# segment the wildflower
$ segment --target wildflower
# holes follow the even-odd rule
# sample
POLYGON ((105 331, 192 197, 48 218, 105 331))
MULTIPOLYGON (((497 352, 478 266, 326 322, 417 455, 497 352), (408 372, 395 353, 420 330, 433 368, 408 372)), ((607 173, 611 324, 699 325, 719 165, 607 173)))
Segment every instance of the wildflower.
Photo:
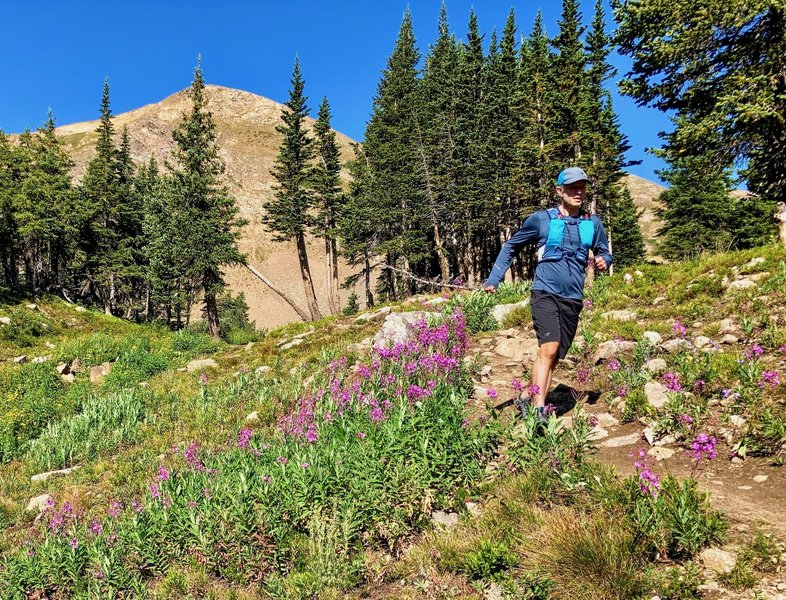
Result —
POLYGON ((197 507, 197 503, 194 501, 188 501, 187 503, 187 507, 191 510, 193 510, 197 507))
POLYGON ((310 463, 306 462, 304 462, 300 464, 301 468, 306 469, 307 469, 310 467, 310 463))
POLYGON ((579 383, 585 384, 589 382, 591 373, 590 368, 585 366, 577 369, 577 379, 579 383))
POLYGON ((97 536, 101 534, 103 532, 103 528, 101 524, 96 520, 93 520, 88 527, 89 531, 95 535, 97 536))
POLYGON ((462 286, 463 284, 463 279, 460 277, 456 277, 454 280, 454 285, 458 286, 462 286))
POLYGON ((463 419, 461 426, 464 430, 465 429, 469 426, 469 420, 465 418, 466 419, 463 419))
POLYGON ((323 420, 326 422, 332 422, 334 417, 333 416, 332 412, 328 411, 326 411, 323 415, 323 420))
POLYGON ((206 374, 204 373, 205 372, 201 373, 199 378, 201 383, 203 386, 207 385, 208 382, 206 374))
POLYGON ((360 365, 357 370, 358 375, 363 378, 367 380, 371 376, 372 372, 371 371, 368 367, 364 365, 360 365))
POLYGON ((151 494, 152 498, 158 498, 161 496, 160 491, 158 484, 152 484, 149 486, 149 490, 151 494))
POLYGON ((528 391, 531 395, 536 396, 541 393, 540 392, 540 388, 537 384, 533 384, 529 386, 528 391))
POLYGON ((687 330, 686 326, 679 320, 675 320, 672 326, 672 331, 680 337, 685 337, 687 330))
POLYGON ((318 438, 318 434, 316 430, 312 428, 309 428, 306 433, 306 440, 310 443, 312 443, 316 442, 318 438))
POLYGON ((678 418, 679 422, 684 425, 688 425, 693 424, 694 420, 690 415, 686 414, 681 414, 678 418))
POLYGON ((385 416, 382 410, 378 407, 371 409, 369 414, 369 418, 370 418, 372 422, 379 422, 384 420, 385 416))
POLYGON ((487 391, 487 396, 490 398, 494 399, 498 397, 498 395, 497 391, 493 388, 488 388, 487 391))
POLYGON ((104 576, 104 575, 100 567, 97 567, 95 571, 94 570, 94 575, 97 580, 103 580, 104 576))
POLYGON ((511 385, 514 390, 518 393, 519 393, 524 389, 524 385, 523 384, 518 378, 512 380, 511 385))
MULTIPOLYGON (((649 468, 646 452, 643 448, 639 448, 636 453, 636 459, 634 464, 639 476, 640 491, 651 496, 656 496, 660 488, 660 480, 658 475, 649 468)), ((629 456, 633 457, 633 452, 629 456)))
POLYGON ((774 387, 778 386, 780 384, 779 375, 777 371, 774 370, 770 371, 764 371, 762 374, 762 382, 771 386, 774 387))
POLYGON ((132 509, 138 513, 141 513, 143 510, 143 505, 139 502, 136 500, 132 500, 131 505, 132 509))
POLYGON ((79 545, 78 539, 71 537, 68 542, 70 547, 73 549, 76 549, 79 545))
POLYGON ((694 392, 699 395, 703 394, 706 390, 706 383, 705 381, 701 379, 697 379, 694 383, 694 392))
POLYGON ((277 460, 277 462, 283 465, 287 464, 288 463, 288 459, 286 457, 282 456, 278 456, 276 460, 277 460))
POLYGON ((583 302, 583 306, 584 310, 591 310, 593 306, 593 303, 591 299, 585 299, 583 302))
POLYGON ((197 471, 203 471, 205 468, 198 456, 199 449, 200 447, 198 443, 192 441, 183 452, 183 458, 190 469, 197 471))
POLYGON ((164 507, 168 508, 171 507, 172 503, 172 498, 167 496, 163 498, 162 502, 164 506, 164 507))
POLYGON ((587 416, 587 421, 590 426, 594 427, 598 425, 598 418, 596 414, 592 413, 587 416))
POLYGON ((679 381, 676 374, 672 372, 666 372, 663 377, 664 383, 668 391, 673 392, 678 392, 682 389, 679 381))
POLYGON ((716 444, 716 438, 707 434, 698 434, 691 443, 691 450, 696 461, 698 462, 704 459, 712 461, 716 456, 716 452, 715 448, 716 444))
POLYGON ((169 480, 170 476, 170 472, 169 471, 166 467, 162 466, 160 466, 158 471, 157 478, 160 481, 164 481, 169 480))
POLYGON ((111 547, 112 546, 116 543, 118 538, 116 534, 110 534, 110 535, 106 537, 106 541, 107 545, 111 547))
POLYGON ((32 558, 36 556, 36 551, 32 548, 28 548, 27 552, 27 556, 28 558, 32 558))
POLYGON ((617 395, 623 398, 627 397, 629 393, 629 388, 627 384, 624 384, 618 388, 617 391, 617 395))
POLYGON ((764 352, 763 348, 758 343, 754 343, 750 348, 745 349, 743 354, 746 359, 750 361, 755 360, 761 356, 764 352))
POLYGON ((202 488, 200 492, 201 496, 209 500, 212 496, 210 490, 207 488, 202 488))
POLYGON ((778 352, 781 354, 786 354, 786 345, 781 345, 780 347, 779 345, 778 352))
POLYGON ((357 434, 356 434, 359 439, 363 439, 366 437, 366 433, 361 431, 362 432, 357 432, 357 434))
POLYGON ((620 367, 620 363, 615 357, 611 357, 607 363, 607 369, 614 372, 618 371, 620 367))
POLYGON ((272 477, 268 475, 265 475, 261 476, 261 481, 266 484, 268 484, 272 482, 272 477))
POLYGON ((549 416, 556 413, 556 406, 552 404, 546 404, 543 408, 543 415, 545 416, 549 416))
POLYGON ((237 438, 237 448, 248 448, 250 439, 253 435, 253 431, 247 428, 241 428, 238 433, 237 438))

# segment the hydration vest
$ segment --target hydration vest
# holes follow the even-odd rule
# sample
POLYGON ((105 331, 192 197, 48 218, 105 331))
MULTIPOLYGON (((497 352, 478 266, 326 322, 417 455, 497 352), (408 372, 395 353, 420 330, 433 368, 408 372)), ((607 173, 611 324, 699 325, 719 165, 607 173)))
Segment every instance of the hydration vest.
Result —
POLYGON ((567 254, 573 254, 583 264, 587 263, 589 250, 593 247, 595 232, 595 226, 589 213, 583 212, 579 215, 578 231, 580 240, 580 248, 575 250, 568 250, 563 247, 563 239, 566 223, 562 215, 557 208, 551 208, 546 211, 549 216, 549 226, 546 242, 537 250, 538 262, 561 260, 567 254))

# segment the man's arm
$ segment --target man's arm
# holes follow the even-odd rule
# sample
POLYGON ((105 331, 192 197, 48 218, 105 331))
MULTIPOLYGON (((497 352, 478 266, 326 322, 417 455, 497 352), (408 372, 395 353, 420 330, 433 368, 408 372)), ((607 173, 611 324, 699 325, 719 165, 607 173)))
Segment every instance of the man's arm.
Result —
POLYGON ((523 245, 527 243, 538 239, 540 235, 540 220, 539 213, 537 212, 529 216, 524 222, 521 227, 502 247, 491 271, 489 278, 483 285, 484 288, 492 288, 496 289, 510 267, 516 255, 523 245))
POLYGON ((608 246, 608 239, 602 222, 598 218, 598 224, 593 251, 595 258, 602 258, 605 262, 605 269, 612 265, 613 258, 608 246))

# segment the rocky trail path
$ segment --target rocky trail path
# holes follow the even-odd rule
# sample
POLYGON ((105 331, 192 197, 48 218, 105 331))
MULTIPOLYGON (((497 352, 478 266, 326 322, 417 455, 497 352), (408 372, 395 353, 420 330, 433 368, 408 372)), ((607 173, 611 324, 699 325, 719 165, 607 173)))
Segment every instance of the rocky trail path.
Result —
MULTIPOLYGON (((777 540, 786 541, 786 468, 774 465, 771 459, 753 458, 729 460, 729 447, 719 440, 717 458, 711 462, 705 462, 697 469, 688 450, 676 443, 648 442, 646 426, 638 421, 623 423, 619 413, 613 410, 598 391, 577 392, 575 361, 568 357, 555 372, 548 398, 550 403, 556 406, 558 418, 570 428, 578 405, 586 415, 594 415, 599 423, 592 429, 591 438, 596 448, 595 458, 605 464, 614 466, 620 475, 627 476, 636 472, 631 454, 640 448, 646 449, 653 469, 662 476, 670 474, 682 478, 694 477, 701 488, 709 492, 712 505, 722 511, 732 524, 726 550, 733 551, 740 541, 758 532, 774 535, 777 540)), ((518 419, 515 407, 506 401, 517 396, 510 383, 515 379, 528 382, 526 367, 530 366, 537 351, 537 342, 532 329, 522 328, 499 331, 475 339, 468 353, 477 355, 483 365, 470 401, 471 414, 488 415, 490 407, 508 404, 501 409, 501 419, 518 419), (489 387, 496 392, 497 398, 489 398, 489 387)), ((766 595, 756 597, 752 591, 740 592, 725 590, 709 577, 705 597, 730 599, 759 597, 786 600, 786 580, 782 574, 773 574, 756 587, 766 595)))

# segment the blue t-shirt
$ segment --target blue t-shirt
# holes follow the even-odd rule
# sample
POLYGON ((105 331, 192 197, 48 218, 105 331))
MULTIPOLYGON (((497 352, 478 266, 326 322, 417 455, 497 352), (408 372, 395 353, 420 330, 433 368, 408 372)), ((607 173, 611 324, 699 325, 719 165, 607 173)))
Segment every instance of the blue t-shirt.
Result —
MULTIPOLYGON (((582 247, 579 232, 579 217, 562 216, 565 223, 562 245, 565 252, 561 260, 538 262, 531 289, 544 291, 568 299, 582 299, 585 274, 585 263, 580 260, 575 251, 582 247)), ((545 209, 534 213, 525 220, 521 227, 502 247, 487 281, 484 286, 498 287, 521 247, 529 242, 536 241, 538 250, 545 244, 548 236, 550 217, 545 209)), ((597 215, 591 215, 595 230, 592 249, 595 255, 603 257, 609 266, 612 262, 612 257, 608 247, 608 241, 603 225, 597 215)))

